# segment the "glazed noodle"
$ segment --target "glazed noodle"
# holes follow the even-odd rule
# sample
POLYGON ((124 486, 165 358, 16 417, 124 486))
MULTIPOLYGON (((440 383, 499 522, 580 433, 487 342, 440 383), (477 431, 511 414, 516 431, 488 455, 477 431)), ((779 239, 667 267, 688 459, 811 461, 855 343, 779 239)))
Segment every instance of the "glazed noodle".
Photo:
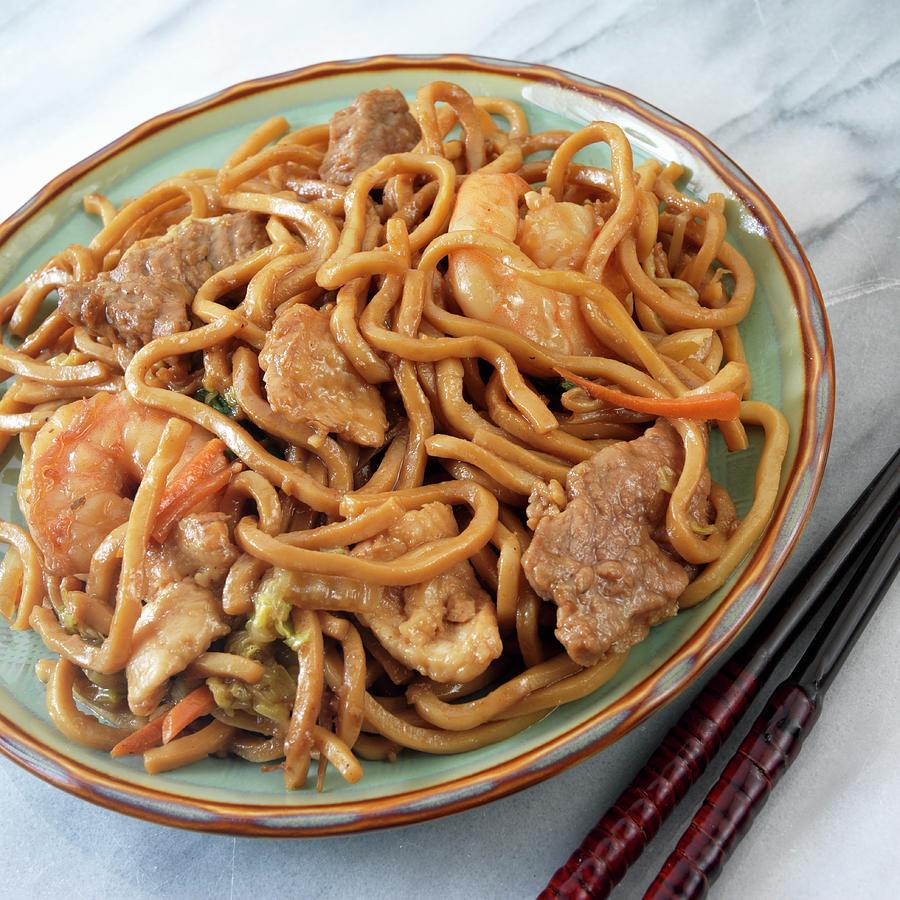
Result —
POLYGON ((280 766, 289 789, 323 781, 329 763, 350 783, 363 775, 359 760, 393 760, 401 750, 454 754, 501 740, 610 680, 650 627, 719 589, 763 531, 776 499, 788 428, 780 412, 754 399, 738 326, 751 307, 755 276, 727 240, 723 196, 694 200, 675 186, 683 171, 651 160, 636 167, 621 128, 598 121, 575 132, 530 132, 524 110, 507 99, 471 96, 453 83, 422 86, 411 105, 394 89, 367 92, 326 124, 294 130, 279 116, 254 131, 221 168, 187 171, 118 206, 99 194, 84 199, 102 225, 90 244, 63 250, 0 300, 11 341, 0 348, 0 369, 14 377, 0 402, 0 430, 21 441, 23 460, 17 495, 29 530, 2 523, 1 609, 17 629, 34 628, 55 656, 37 666, 52 720, 69 739, 116 754, 142 754, 148 772, 161 772, 219 753, 280 766), (706 458, 713 427, 733 452, 747 447, 747 425, 765 433, 752 506, 740 522, 725 487, 710 481, 706 458), (576 153, 592 144, 608 145, 610 168, 573 162, 576 153), (43 303, 57 291, 58 305, 39 323, 43 303))

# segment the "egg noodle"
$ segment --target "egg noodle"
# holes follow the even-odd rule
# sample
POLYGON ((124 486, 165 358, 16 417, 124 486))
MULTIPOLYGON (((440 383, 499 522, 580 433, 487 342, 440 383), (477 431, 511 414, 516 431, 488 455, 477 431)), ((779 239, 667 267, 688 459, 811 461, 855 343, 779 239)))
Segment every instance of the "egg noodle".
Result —
POLYGON ((0 402, 2 444, 18 434, 24 456, 18 495, 29 529, 0 522, 0 538, 9 548, 0 568, 0 609, 17 629, 35 629, 55 658, 38 662, 50 717, 66 738, 117 755, 139 753, 154 774, 224 752, 282 767, 287 788, 303 787, 314 758, 321 790, 329 762, 350 783, 363 776, 359 760, 393 760, 402 749, 447 755, 481 747, 522 731, 557 706, 588 695, 616 675, 633 643, 657 620, 703 600, 723 584, 763 532, 775 504, 788 433, 784 416, 754 399, 738 326, 752 306, 755 275, 727 240, 723 195, 698 200, 679 191, 680 167, 651 160, 635 168, 626 134, 615 124, 596 121, 578 130, 531 133, 525 111, 509 99, 471 96, 456 85, 438 82, 421 87, 410 107, 418 135, 410 150, 383 154, 344 180, 322 177, 340 135, 336 122, 292 130, 280 115, 257 128, 220 168, 188 170, 117 206, 97 193, 83 201, 102 226, 88 246, 69 246, 0 300, 10 340, 0 346, 0 368, 12 377, 0 402), (565 590, 586 592, 598 569, 573 569, 551 596, 523 561, 545 522, 575 508, 570 473, 638 440, 657 419, 677 437, 678 465, 659 468, 663 505, 651 550, 686 575, 670 611, 629 620, 636 633, 573 650, 553 633, 554 613, 573 609, 565 590), (142 313, 148 290, 169 289, 151 262, 130 282, 123 274, 135 253, 156 254, 182 229, 217 222, 251 222, 254 248, 189 288, 182 328, 158 324, 183 283, 142 313), (707 480, 709 429, 718 427, 730 452, 747 448, 747 425, 765 434, 752 505, 740 521, 725 488, 707 480), (102 328, 60 306, 41 319, 45 300, 88 284, 119 294, 103 308, 102 328), (578 151, 600 142, 609 148, 609 169, 573 162, 578 151), (142 340, 125 340, 126 326, 147 313, 142 340))

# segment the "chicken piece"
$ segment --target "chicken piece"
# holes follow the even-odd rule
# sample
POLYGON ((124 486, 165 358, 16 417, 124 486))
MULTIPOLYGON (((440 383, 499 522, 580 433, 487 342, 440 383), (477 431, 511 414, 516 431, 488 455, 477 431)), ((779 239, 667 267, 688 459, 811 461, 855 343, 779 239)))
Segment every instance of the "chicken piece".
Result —
POLYGON ((328 313, 298 303, 278 317, 268 334, 258 360, 265 371, 264 378, 269 402, 274 410, 292 421, 305 424, 322 433, 334 432, 360 445, 380 448, 384 443, 387 420, 384 403, 378 389, 364 381, 352 366, 330 333, 328 313))
POLYGON ((228 516, 220 512, 195 512, 180 520, 164 545, 152 545, 148 550, 145 563, 146 591, 149 597, 171 584, 190 578, 202 587, 220 588, 239 553, 231 538, 228 516))
POLYGON ((153 339, 190 329, 188 309, 197 291, 209 277, 266 245, 268 238, 262 221, 256 215, 241 212, 205 219, 190 219, 176 225, 163 235, 138 241, 128 248, 115 268, 88 282, 72 282, 59 288, 59 310, 73 324, 86 326, 93 334, 115 340, 131 355, 153 339))
POLYGON ((184 568, 203 573, 203 579, 209 583, 221 583, 240 554, 231 539, 229 528, 230 518, 223 512, 207 512, 188 515, 178 523, 175 532, 177 550, 184 568))
MULTIPOLYGON (((644 638, 650 627, 677 613, 677 599, 690 581, 685 566, 656 541, 664 541, 664 522, 669 496, 664 487, 683 467, 683 445, 671 424, 661 419, 640 438, 606 447, 588 460, 571 469, 566 480, 566 509, 557 512, 539 501, 529 508, 529 519, 537 519, 533 539, 522 559, 522 567, 535 592, 558 605, 556 635, 574 661, 584 666, 593 665, 610 652, 623 652, 644 638)), ((700 524, 705 524, 709 481, 707 472, 694 499, 693 511, 700 524)))
POLYGON ((220 605, 211 592, 189 580, 168 585, 144 606, 135 628, 132 655, 126 667, 129 708, 137 715, 147 715, 155 709, 165 692, 167 679, 188 667, 217 638, 229 633, 230 627, 224 620, 220 605))
POLYGON ((342 185, 349 185, 355 175, 377 163, 383 156, 412 150, 421 138, 421 131, 402 94, 393 88, 363 92, 352 105, 336 112, 330 121, 328 149, 320 167, 320 175, 323 180, 342 185))
MULTIPOLYGON (((480 675, 502 651, 494 604, 479 584, 469 561, 462 561, 429 581, 403 588, 389 586, 381 591, 374 611, 361 618, 393 657, 437 682, 466 682, 480 675)), ((392 560, 423 543, 459 534, 451 506, 435 502, 406 513, 384 532, 354 548, 353 555, 371 559, 392 560)))

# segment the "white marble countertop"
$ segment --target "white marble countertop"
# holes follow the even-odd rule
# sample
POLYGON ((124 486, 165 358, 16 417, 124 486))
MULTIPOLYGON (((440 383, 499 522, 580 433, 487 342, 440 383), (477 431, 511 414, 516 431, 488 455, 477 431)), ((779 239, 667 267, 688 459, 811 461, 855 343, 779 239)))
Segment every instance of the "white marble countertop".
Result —
MULTIPOLYGON (((164 1, 143 4, 4 1, 0 6, 1 218, 11 213, 50 177, 153 114, 190 101, 234 82, 323 60, 392 52, 471 52, 556 65, 628 89, 707 133, 761 183, 799 233, 824 291, 834 337, 839 395, 833 445, 820 499, 787 574, 794 572, 900 440, 900 311, 900 7, 894 2, 689 2, 609 4, 564 0, 548 3, 463 0, 433 6, 414 0, 313 4, 164 1)), ((0 870, 4 897, 190 898, 260 896, 523 897, 535 894, 651 751, 690 698, 682 697, 606 751, 555 779, 485 807, 427 824, 362 836, 304 841, 238 839, 182 832, 126 818, 64 795, 0 757, 0 870)), ((729 898, 896 897, 900 891, 896 841, 900 828, 900 719, 895 712, 900 680, 896 649, 900 625, 900 585, 895 585, 832 688, 820 723, 715 887, 716 896, 729 898)), ((689 798, 620 888, 619 896, 639 897, 710 784, 708 778, 689 798)))

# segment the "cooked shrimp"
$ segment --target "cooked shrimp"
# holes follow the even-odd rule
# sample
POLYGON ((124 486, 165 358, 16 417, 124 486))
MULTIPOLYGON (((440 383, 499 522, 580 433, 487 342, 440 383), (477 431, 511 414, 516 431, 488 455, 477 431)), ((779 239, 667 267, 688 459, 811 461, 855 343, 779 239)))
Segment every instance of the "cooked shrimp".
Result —
POLYGON ((545 187, 540 193, 529 191, 524 198, 527 211, 518 228, 517 244, 540 268, 581 270, 599 227, 597 215, 591 206, 555 200, 545 187))
MULTIPOLYGON (((529 197, 529 210, 523 222, 518 219, 519 201, 529 186, 515 174, 475 173, 466 178, 459 191, 449 227, 449 231, 482 230, 510 241, 518 239, 522 249, 542 268, 578 268, 586 256, 598 227, 592 209, 534 194, 529 197)), ((477 250, 463 249, 450 253, 448 273, 455 297, 465 315, 506 327, 559 354, 588 355, 596 352, 597 344, 580 311, 578 298, 538 286, 477 250)))
MULTIPOLYGON (((59 576, 87 573, 94 552, 111 531, 128 519, 132 501, 130 496, 156 450, 169 415, 135 402, 127 392, 113 395, 103 393, 60 407, 36 434, 31 451, 22 468, 18 486, 19 503, 49 571, 59 576)), ((184 453, 184 460, 190 459, 211 435, 195 427, 184 453)))

